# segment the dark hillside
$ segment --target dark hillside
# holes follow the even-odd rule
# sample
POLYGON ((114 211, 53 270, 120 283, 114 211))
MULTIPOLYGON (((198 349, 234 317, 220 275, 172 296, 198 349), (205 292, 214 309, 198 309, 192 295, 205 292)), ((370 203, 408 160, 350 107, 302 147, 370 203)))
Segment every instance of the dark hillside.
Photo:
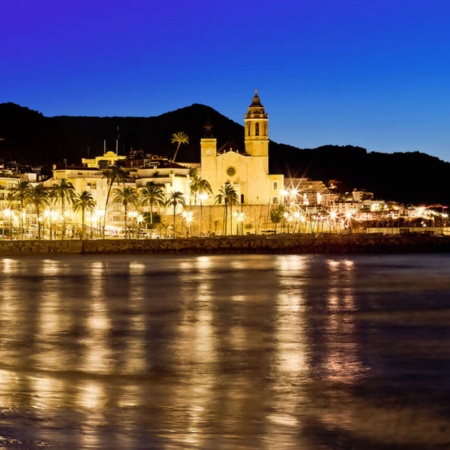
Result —
POLYGON ((190 144, 181 146, 177 159, 179 161, 193 162, 200 160, 200 140, 204 135, 204 126, 208 119, 213 125, 213 134, 217 137, 219 145, 229 139, 243 139, 243 130, 242 126, 226 118, 210 107, 197 104, 155 117, 105 117, 101 118, 93 117, 55 117, 51 119, 56 123, 59 129, 64 130, 64 135, 71 140, 66 143, 66 147, 71 149, 70 155, 79 159, 89 153, 90 157, 103 154, 105 140, 108 149, 115 149, 117 136, 119 136, 118 146, 120 154, 127 154, 132 149, 138 150, 142 149, 147 153, 171 157, 175 151, 176 145, 171 143, 171 136, 174 132, 181 131, 185 132, 190 138, 190 144))
MULTIPOLYGON (((107 150, 115 150, 117 135, 119 154, 127 154, 133 149, 168 157, 172 157, 176 146, 170 142, 172 133, 183 130, 190 138, 190 144, 181 146, 177 161, 198 162, 200 158, 200 140, 204 133, 204 126, 208 120, 213 127, 213 135, 218 139, 218 149, 229 140, 243 141, 244 133, 243 126, 227 118, 208 106, 196 104, 154 117, 74 117, 68 116, 46 117, 39 113, 12 103, 0 104, 0 158, 4 161, 14 160, 24 164, 56 163, 65 159, 70 164, 79 164, 82 157, 93 157, 103 154, 105 140, 107 150)), ((450 164, 431 156, 418 152, 386 154, 368 151, 362 147, 328 145, 313 149, 302 149, 270 141, 270 173, 280 173, 293 177, 306 177, 327 182, 332 179, 341 180, 344 191, 350 191, 356 188, 374 192, 376 198, 411 203, 439 203, 450 206, 450 164)))

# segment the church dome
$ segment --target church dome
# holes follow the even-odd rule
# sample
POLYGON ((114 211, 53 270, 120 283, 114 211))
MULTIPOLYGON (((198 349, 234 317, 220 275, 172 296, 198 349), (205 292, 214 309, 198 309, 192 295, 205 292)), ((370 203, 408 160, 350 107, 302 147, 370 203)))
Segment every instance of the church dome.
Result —
POLYGON ((258 96, 258 91, 256 88, 252 103, 250 106, 250 108, 254 107, 263 108, 263 106, 260 101, 259 94, 258 96))

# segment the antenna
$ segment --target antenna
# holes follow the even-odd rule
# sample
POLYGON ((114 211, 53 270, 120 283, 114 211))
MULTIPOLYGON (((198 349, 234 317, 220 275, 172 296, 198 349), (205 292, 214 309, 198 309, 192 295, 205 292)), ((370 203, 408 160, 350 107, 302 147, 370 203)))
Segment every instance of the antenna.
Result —
POLYGON ((116 147, 116 155, 118 155, 118 150, 119 136, 120 138, 119 131, 119 126, 117 126, 117 132, 116 147))

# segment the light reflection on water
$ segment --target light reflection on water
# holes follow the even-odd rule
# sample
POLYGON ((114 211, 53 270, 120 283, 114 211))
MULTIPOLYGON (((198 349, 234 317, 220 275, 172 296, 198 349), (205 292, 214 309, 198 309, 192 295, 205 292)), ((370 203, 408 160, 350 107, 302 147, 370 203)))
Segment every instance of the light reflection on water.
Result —
POLYGON ((0 448, 137 449, 360 449, 434 449, 450 447, 450 412, 444 400, 450 393, 450 354, 450 255, 382 256, 255 255, 251 256, 85 256, 6 258, 0 261, 2 292, 0 303, 0 448))

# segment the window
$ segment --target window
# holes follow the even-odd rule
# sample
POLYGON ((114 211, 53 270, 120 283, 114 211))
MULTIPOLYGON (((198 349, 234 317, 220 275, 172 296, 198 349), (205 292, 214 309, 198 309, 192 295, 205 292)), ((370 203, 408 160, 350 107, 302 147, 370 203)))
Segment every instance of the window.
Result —
POLYGON ((273 190, 276 190, 274 191, 278 190, 278 183, 275 181, 273 184, 273 190))
POLYGON ((256 123, 255 126, 255 136, 259 136, 259 123, 256 123))
POLYGON ((236 173, 236 169, 233 167, 231 166, 227 168, 226 172, 228 176, 234 176, 236 173))
POLYGON ((278 197, 273 197, 272 201, 273 205, 278 205, 279 203, 278 197))

